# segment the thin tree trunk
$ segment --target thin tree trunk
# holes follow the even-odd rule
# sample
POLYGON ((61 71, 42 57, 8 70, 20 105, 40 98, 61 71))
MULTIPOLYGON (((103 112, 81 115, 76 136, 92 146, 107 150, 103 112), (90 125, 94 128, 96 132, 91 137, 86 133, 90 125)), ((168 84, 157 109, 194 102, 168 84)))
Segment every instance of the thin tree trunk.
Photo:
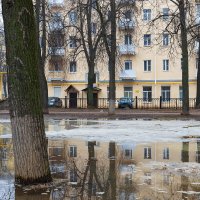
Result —
POLYGON ((93 88, 93 84, 95 83, 94 68, 94 62, 90 62, 88 65, 89 69, 88 76, 88 83, 87 98, 87 107, 90 109, 94 108, 94 103, 93 88))
POLYGON ((46 26, 45 7, 45 0, 36 0, 36 16, 37 28, 38 42, 39 44, 40 34, 40 18, 42 18, 42 32, 41 39, 42 43, 41 48, 38 48, 38 53, 40 61, 39 70, 39 75, 40 87, 41 97, 43 108, 43 113, 47 114, 49 113, 48 108, 48 90, 47 81, 45 75, 44 68, 45 70, 46 52, 46 26))
POLYGON ((181 29, 181 41, 182 59, 182 81, 183 97, 182 114, 184 115, 188 115, 189 113, 189 94, 188 73, 188 45, 187 36, 186 19, 185 1, 186 0, 183 0, 179 2, 180 21, 181 29))
POLYGON ((109 109, 108 113, 111 115, 115 114, 115 95, 116 97, 115 90, 115 72, 116 54, 116 5, 115 0, 110 0, 111 14, 110 12, 111 28, 111 51, 109 54, 109 109))
POLYGON ((9 101, 11 124, 14 154, 15 172, 15 179, 17 183, 24 184, 43 183, 51 181, 50 169, 49 168, 47 148, 47 141, 45 135, 44 122, 42 110, 38 72, 39 61, 38 56, 38 42, 32 0, 17 0, 19 1, 2 0, 2 9, 4 24, 6 47, 6 57, 8 68, 8 83, 9 101))

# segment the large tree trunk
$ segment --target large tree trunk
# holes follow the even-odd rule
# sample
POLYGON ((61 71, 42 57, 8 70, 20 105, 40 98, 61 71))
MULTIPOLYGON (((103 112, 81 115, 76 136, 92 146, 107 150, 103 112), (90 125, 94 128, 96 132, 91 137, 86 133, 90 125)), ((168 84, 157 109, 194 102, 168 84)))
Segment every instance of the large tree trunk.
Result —
POLYGON ((13 140, 14 157, 15 167, 15 178, 16 182, 22 184, 43 183, 51 181, 51 178, 48 160, 47 145, 47 141, 45 137, 44 122, 42 111, 39 80, 38 75, 39 71, 38 46, 35 20, 34 16, 32 0, 17 0, 19 1, 2 0, 2 8, 4 24, 6 47, 6 56, 8 68, 8 83, 9 101, 11 124, 13 140))
POLYGON ((110 0, 111 14, 110 12, 111 26, 111 47, 109 55, 109 112, 108 112, 110 115, 115 114, 115 95, 116 97, 115 90, 115 72, 116 54, 116 7, 115 0, 110 0))
POLYGON ((47 81, 46 79, 44 70, 45 70, 46 52, 46 25, 45 6, 45 0, 36 0, 36 16, 37 28, 38 42, 39 44, 40 34, 40 23, 42 23, 42 34, 41 36, 42 40, 41 48, 38 48, 38 55, 40 60, 39 71, 40 90, 42 103, 43 107, 43 113, 47 114, 49 113, 48 108, 48 92, 47 81), (42 20, 42 22, 40 22, 40 17, 42 20))
POLYGON ((182 59, 182 81, 183 97, 182 114, 184 115, 188 115, 189 113, 189 94, 188 73, 188 45, 187 36, 186 19, 186 13, 185 4, 185 0, 183 0, 179 2, 180 21, 181 29, 181 41, 182 59))
POLYGON ((196 100, 196 108, 200 108, 200 35, 198 35, 198 46, 199 44, 198 49, 198 59, 197 74, 197 85, 196 100))

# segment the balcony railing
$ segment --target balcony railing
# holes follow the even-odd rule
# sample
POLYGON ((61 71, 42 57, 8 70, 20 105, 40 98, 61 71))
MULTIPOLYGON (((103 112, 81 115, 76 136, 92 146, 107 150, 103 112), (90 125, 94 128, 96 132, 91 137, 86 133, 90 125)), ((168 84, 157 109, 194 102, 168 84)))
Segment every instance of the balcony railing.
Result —
POLYGON ((117 4, 120 5, 118 4, 122 5, 126 4, 124 5, 130 5, 135 4, 135 0, 117 0, 117 4))
POLYGON ((52 7, 62 7, 64 4, 64 0, 48 0, 49 5, 52 7))
POLYGON ((131 69, 127 70, 122 70, 120 74, 120 79, 131 80, 135 80, 136 78, 136 74, 135 70, 131 69))
POLYGON ((127 45, 119 45, 119 51, 120 55, 135 55, 135 46, 133 44, 129 44, 127 45))
POLYGON ((61 22, 50 22, 49 25, 49 29, 50 31, 54 31, 63 30, 64 26, 63 22, 59 21, 61 22))
POLYGON ((65 49, 62 47, 50 47, 49 50, 49 54, 52 55, 64 56, 65 54, 65 49))
POLYGON ((119 28, 123 30, 129 29, 133 29, 135 26, 135 21, 130 19, 121 19, 118 24, 119 28))

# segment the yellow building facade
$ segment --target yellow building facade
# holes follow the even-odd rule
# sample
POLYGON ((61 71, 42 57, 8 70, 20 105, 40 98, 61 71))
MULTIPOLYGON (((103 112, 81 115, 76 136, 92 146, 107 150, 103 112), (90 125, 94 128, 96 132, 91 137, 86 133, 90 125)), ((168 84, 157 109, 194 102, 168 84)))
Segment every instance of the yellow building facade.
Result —
MULTIPOLYGON (((151 98, 160 98, 161 95, 163 99, 173 98, 182 98, 182 86, 181 51, 177 41, 173 38, 170 35, 165 29, 170 19, 170 15, 176 8, 174 4, 166 0, 156 0, 142 1, 128 0, 121 2, 125 5, 117 18, 117 46, 116 69, 116 98, 127 97, 133 98, 138 97, 149 103, 151 98), (160 14, 164 16, 155 21, 153 27, 150 21, 160 14)), ((87 92, 83 89, 87 88, 87 80, 88 68, 84 53, 77 54, 76 60, 72 60, 69 55, 73 54, 77 46, 76 42, 72 41, 75 36, 75 31, 72 27, 67 33, 66 30, 58 27, 67 27, 73 23, 77 23, 77 15, 74 10, 70 10, 73 1, 67 0, 60 0, 54 1, 50 0, 49 5, 52 15, 58 19, 64 17, 64 22, 58 21, 50 21, 49 30, 49 38, 53 38, 57 37, 59 41, 57 46, 49 46, 49 56, 46 65, 46 75, 48 83, 49 96, 65 97, 70 98, 87 98, 87 92)), ((97 90, 96 98, 108 98, 109 73, 108 68, 108 60, 106 56, 104 57, 99 56, 96 60, 95 64, 96 82, 94 86, 97 90)), ((196 66, 197 52, 195 48, 189 48, 189 94, 190 98, 196 98, 196 86, 197 70, 196 66)), ((199 7, 198 4, 193 2, 194 15, 190 17, 195 19, 199 7)), ((95 27, 99 25, 94 22, 95 27)))

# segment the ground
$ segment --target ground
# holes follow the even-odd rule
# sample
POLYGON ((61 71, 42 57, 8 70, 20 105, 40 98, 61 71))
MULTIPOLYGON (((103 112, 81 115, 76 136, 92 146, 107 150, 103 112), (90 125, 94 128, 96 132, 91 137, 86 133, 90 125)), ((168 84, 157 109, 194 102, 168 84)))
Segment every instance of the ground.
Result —
MULTIPOLYGON (((67 119, 68 118, 72 119, 81 118, 95 119, 99 118, 118 119, 122 119, 143 118, 151 118, 155 119, 159 118, 163 118, 184 119, 193 119, 200 120, 200 109, 191 109, 190 111, 190 115, 188 116, 181 115, 181 110, 171 109, 127 109, 129 108, 121 109, 116 109, 116 114, 114 115, 109 116, 108 114, 108 110, 106 109, 74 109, 54 108, 50 108, 49 111, 49 115, 45 115, 45 118, 51 117, 58 118, 62 117, 67 119)), ((10 117, 9 116, 9 111, 7 110, 0 110, 0 118, 10 117)))

